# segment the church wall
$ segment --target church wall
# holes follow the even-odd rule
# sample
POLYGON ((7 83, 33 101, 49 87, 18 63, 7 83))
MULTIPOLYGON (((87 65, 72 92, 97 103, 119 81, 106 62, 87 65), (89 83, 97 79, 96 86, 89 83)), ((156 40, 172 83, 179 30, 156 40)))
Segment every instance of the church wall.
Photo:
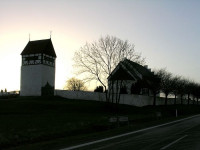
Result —
POLYGON ((113 87, 112 89, 111 82, 112 81, 108 81, 110 86, 109 87, 108 91, 112 93, 117 93, 117 88, 119 93, 120 89, 122 87, 126 87, 127 93, 127 94, 131 94, 131 88, 132 84, 133 84, 137 81, 131 80, 123 80, 121 87, 120 84, 120 80, 118 83, 118 89, 117 86, 117 81, 114 81, 113 86, 113 87), (113 88, 113 92, 112 90, 113 88))

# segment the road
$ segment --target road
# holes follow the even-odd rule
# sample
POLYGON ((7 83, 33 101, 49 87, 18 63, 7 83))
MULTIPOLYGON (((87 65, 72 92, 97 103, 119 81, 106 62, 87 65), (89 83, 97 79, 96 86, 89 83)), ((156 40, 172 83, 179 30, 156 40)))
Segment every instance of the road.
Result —
POLYGON ((76 147, 74 147, 63 149, 64 150, 76 149, 77 150, 200 150, 200 115, 199 115, 192 118, 184 120, 178 122, 174 122, 169 124, 146 129, 131 133, 126 136, 125 135, 109 139, 103 140, 103 142, 98 141, 93 143, 89 143, 84 145, 80 145, 76 147))

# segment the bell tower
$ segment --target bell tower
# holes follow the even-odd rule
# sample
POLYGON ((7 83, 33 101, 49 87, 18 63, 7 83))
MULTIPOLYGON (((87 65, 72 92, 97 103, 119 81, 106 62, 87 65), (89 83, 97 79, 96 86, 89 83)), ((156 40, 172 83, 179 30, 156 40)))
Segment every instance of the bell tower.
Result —
POLYGON ((43 39, 45 40, 29 41, 28 43, 24 49, 21 54, 22 58, 21 71, 20 96, 35 96, 50 95, 54 95, 55 83, 55 73, 56 55, 51 39, 43 39))

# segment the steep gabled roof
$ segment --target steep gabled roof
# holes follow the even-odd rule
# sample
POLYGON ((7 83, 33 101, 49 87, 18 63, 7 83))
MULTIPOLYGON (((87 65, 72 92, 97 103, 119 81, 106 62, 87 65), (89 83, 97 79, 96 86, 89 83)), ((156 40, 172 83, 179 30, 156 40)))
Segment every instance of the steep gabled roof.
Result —
POLYGON ((51 39, 43 39, 45 40, 29 41, 28 43, 22 52, 21 55, 35 54, 40 53, 46 54, 51 56, 56 57, 56 55, 51 39))
POLYGON ((127 68, 125 68, 120 64, 119 63, 117 67, 116 67, 108 78, 108 80, 135 80, 138 78, 134 78, 136 77, 129 71, 125 69, 127 68))
POLYGON ((154 82, 159 82, 159 81, 156 75, 155 75, 147 68, 139 64, 134 62, 127 59, 126 59, 122 61, 117 65, 117 66, 112 72, 110 76, 109 75, 108 80, 128 80, 141 80, 145 82, 145 84, 151 85, 154 82), (128 77, 129 75, 129 79, 128 77))
POLYGON ((140 76, 138 75, 143 76, 139 78, 151 79, 155 77, 155 75, 147 68, 139 64, 134 62, 127 59, 125 59, 125 60, 121 62, 125 67, 126 65, 127 70, 131 71, 134 75, 136 72, 137 76, 140 76), (140 74, 137 74, 138 73, 140 74))

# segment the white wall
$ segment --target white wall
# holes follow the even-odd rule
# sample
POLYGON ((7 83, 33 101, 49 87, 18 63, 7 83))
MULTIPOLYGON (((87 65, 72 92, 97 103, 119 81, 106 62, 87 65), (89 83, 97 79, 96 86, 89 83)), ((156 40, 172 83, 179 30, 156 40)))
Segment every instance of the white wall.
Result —
POLYGON ((33 65, 21 66, 21 78, 20 91, 20 95, 23 96, 41 96, 41 87, 45 86, 48 81, 50 85, 53 86, 55 85, 55 68, 48 66, 40 64, 41 65, 33 65))
POLYGON ((20 91, 20 95, 23 96, 40 96, 41 94, 42 75, 41 68, 42 70, 41 65, 29 65, 25 66, 21 66, 21 78, 20 91))
POLYGON ((59 90, 58 90, 55 90, 55 94, 56 96, 60 96, 65 98, 72 99, 88 100, 101 101, 105 101, 106 99, 106 95, 103 93, 96 92, 76 91, 59 90))
POLYGON ((42 86, 45 86, 47 82, 52 86, 56 87, 55 86, 55 68, 45 65, 41 65, 42 67, 42 86))
MULTIPOLYGON (((92 92, 76 91, 59 90, 55 90, 55 95, 70 99, 76 99, 87 100, 102 101, 106 101, 106 98, 105 93, 92 92)), ((121 94, 120 100, 120 104, 124 104, 136 106, 140 107, 149 105, 153 105, 153 97, 140 95, 126 94, 121 94)), ((165 99, 161 97, 157 97, 156 100, 156 105, 164 105, 165 103, 165 99)), ((174 99, 169 97, 168 102, 169 105, 174 104, 174 99)), ((183 101, 183 104, 187 104, 187 100, 185 98, 183 101)), ((180 99, 177 99, 177 104, 181 104, 180 99)), ((192 104, 192 101, 190 101, 190 104, 192 104)), ((114 98, 115 100, 115 97, 114 98)))

